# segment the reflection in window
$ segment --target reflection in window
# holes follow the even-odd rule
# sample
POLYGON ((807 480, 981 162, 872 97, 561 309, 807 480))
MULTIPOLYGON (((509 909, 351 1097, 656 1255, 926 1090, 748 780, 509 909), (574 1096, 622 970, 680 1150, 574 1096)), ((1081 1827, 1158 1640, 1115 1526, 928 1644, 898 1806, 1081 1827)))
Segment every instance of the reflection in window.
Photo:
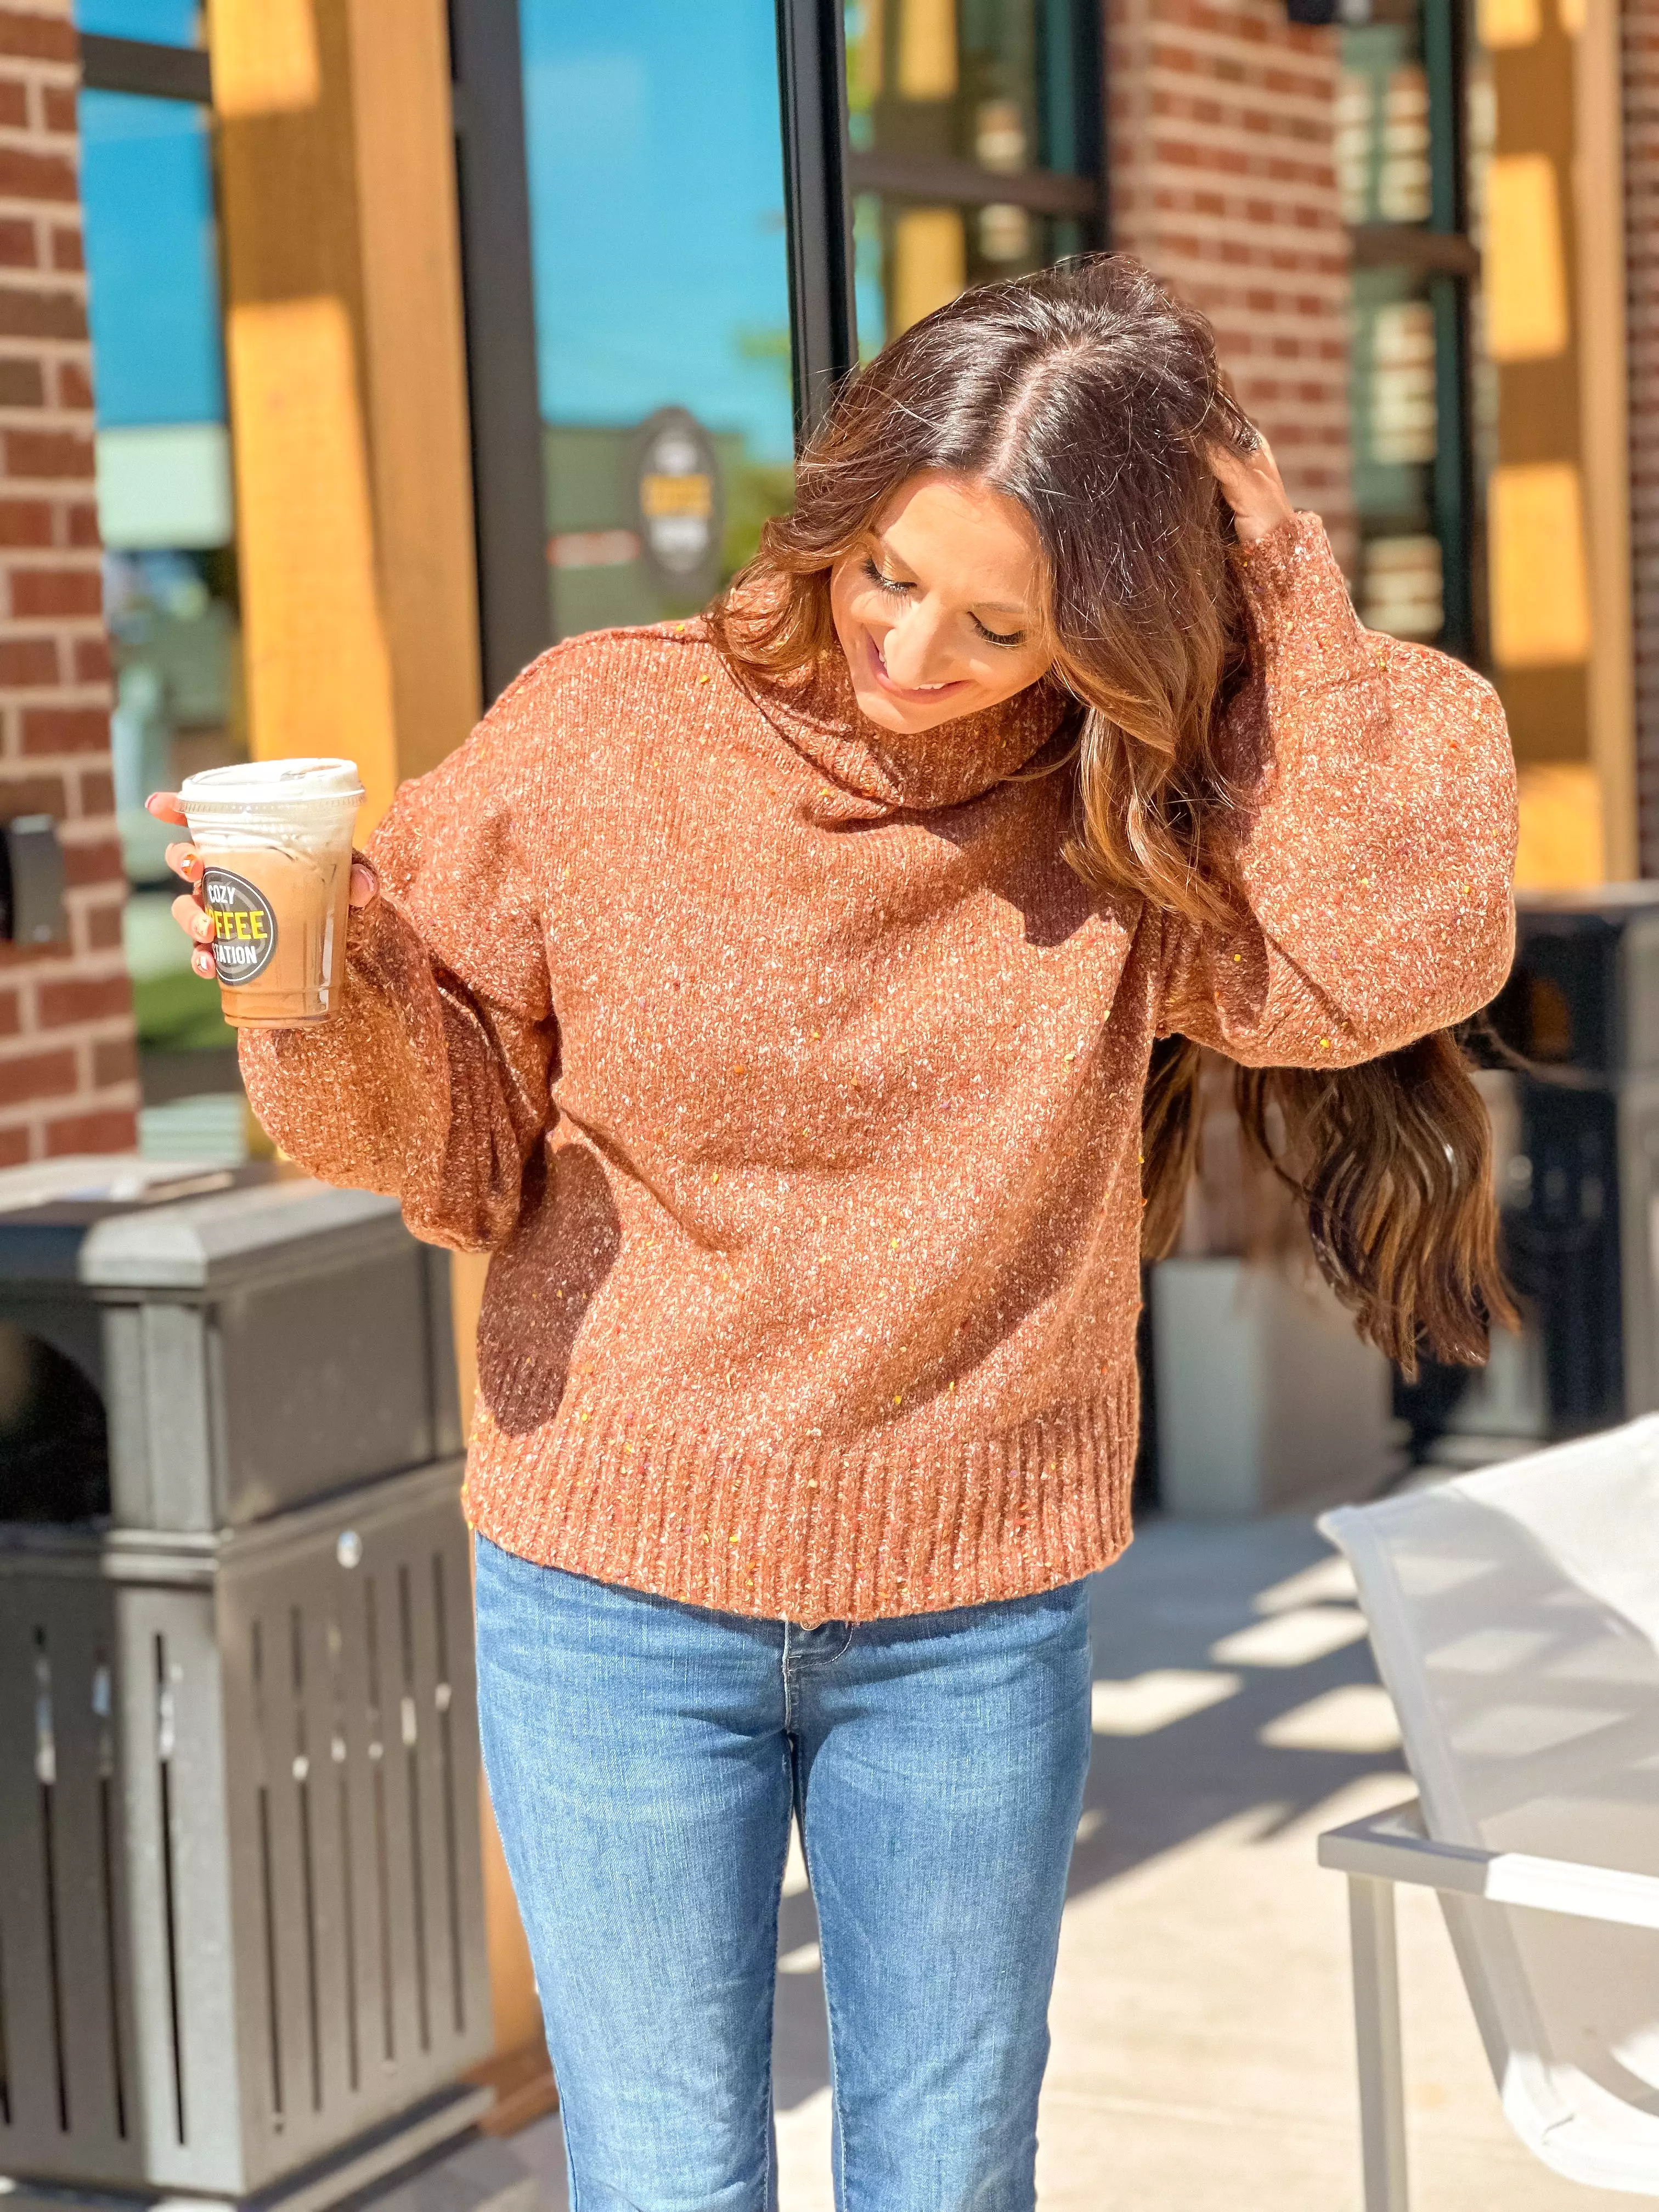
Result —
POLYGON ((850 0, 846 10, 850 143, 855 151, 878 150, 915 157, 968 161, 985 169, 1012 174, 1034 168, 1080 173, 1080 137, 1073 112, 1076 94, 1072 82, 1073 27, 1065 0, 1043 7, 1038 0, 850 0))
POLYGON ((80 33, 118 37, 172 46, 195 46, 204 43, 203 7, 198 0, 75 0, 73 13, 76 28, 80 33))
POLYGON ((1469 447, 1480 403, 1469 372, 1470 336, 1480 337, 1480 303, 1472 297, 1480 260, 1468 236, 1470 194, 1459 187, 1479 168, 1478 100, 1471 98, 1467 118, 1457 114, 1459 30, 1446 0, 1371 0, 1370 21, 1342 28, 1334 157, 1345 216, 1353 233, 1351 412, 1354 486, 1360 541, 1354 596, 1369 625, 1404 637, 1435 641, 1466 654, 1476 650, 1469 447))
POLYGON ((1351 224, 1375 222, 1412 223, 1428 221, 1431 208, 1429 91, 1414 23, 1382 22, 1345 31, 1336 113, 1335 155, 1345 220, 1351 224))
POLYGON ((1093 83, 1082 15, 1062 0, 849 0, 846 9, 850 166, 854 191, 860 353, 868 359, 887 339, 973 283, 1028 272, 1084 249, 1094 234, 1093 149, 1080 118, 1093 83))
POLYGON ((520 0, 538 368, 547 503, 549 572, 556 635, 692 611, 753 552, 763 518, 788 507, 793 483, 793 411, 779 93, 773 14, 742 0, 635 0, 625 9, 598 9, 578 0, 520 0), (653 560, 648 539, 676 469, 679 558, 653 560), (701 522, 704 542, 691 559, 688 531, 701 522))
POLYGON ((1355 270, 1352 361, 1354 483, 1362 528, 1362 568, 1358 595, 1363 620, 1370 627, 1403 636, 1428 639, 1438 635, 1444 621, 1441 550, 1434 526, 1434 472, 1438 441, 1436 379, 1437 329, 1433 307, 1419 281, 1408 270, 1362 268, 1355 270))
MULTIPOLYGON (((229 447, 227 425, 210 115, 191 102, 88 89, 80 94, 82 173, 96 416, 97 490, 116 693, 112 738, 118 819, 133 895, 125 921, 140 1043, 150 1051, 229 1043, 214 993, 202 990, 188 969, 188 945, 171 922, 163 850, 170 833, 143 811, 148 792, 245 753, 229 447)), ((82 8, 83 27, 183 39, 194 29, 194 9, 126 4, 82 8)))

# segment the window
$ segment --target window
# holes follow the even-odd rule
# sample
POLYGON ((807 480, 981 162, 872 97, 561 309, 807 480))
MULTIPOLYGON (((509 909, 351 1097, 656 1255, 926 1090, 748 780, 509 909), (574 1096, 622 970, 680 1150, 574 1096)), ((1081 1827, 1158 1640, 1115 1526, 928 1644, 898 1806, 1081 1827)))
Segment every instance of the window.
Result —
POLYGON ((1097 117, 1101 103, 1092 10, 1079 0, 849 0, 846 13, 849 184, 854 194, 858 333, 863 357, 970 283, 1032 270, 1096 244, 1102 234, 1097 117))
POLYGON ((1354 486, 1361 540, 1355 597, 1369 626, 1475 657, 1482 643, 1477 631, 1468 332, 1477 254, 1468 232, 1462 60, 1455 0, 1374 0, 1370 21, 1343 28, 1336 137, 1337 176, 1353 246, 1352 392, 1354 486))
MULTIPOLYGON (((226 399, 209 64, 195 0, 76 0, 84 66, 79 117, 95 410, 98 508, 105 554, 105 600, 116 674, 112 739, 118 820, 132 893, 125 914, 126 945, 149 1098, 160 1059, 199 1071, 196 1048, 231 1048, 216 998, 189 973, 187 945, 167 912, 176 889, 161 857, 170 833, 143 811, 148 792, 245 753, 231 465, 226 399)), ((197 1072, 181 1085, 185 1092, 215 1087, 197 1072)), ((145 1115, 144 1145, 158 1134, 145 1115)))
POLYGON ((701 605, 754 550, 763 520, 789 504, 797 426, 813 419, 849 362, 975 280, 1032 270, 1101 238, 1100 76, 1092 0, 450 0, 484 660, 492 693, 553 635, 680 614, 701 605))

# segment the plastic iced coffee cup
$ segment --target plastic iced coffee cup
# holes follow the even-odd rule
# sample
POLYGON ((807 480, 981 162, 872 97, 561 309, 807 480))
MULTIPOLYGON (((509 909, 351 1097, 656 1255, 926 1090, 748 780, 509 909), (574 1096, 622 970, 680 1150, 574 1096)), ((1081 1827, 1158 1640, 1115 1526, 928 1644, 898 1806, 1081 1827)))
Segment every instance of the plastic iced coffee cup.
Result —
POLYGON ((364 794, 356 765, 349 760, 313 758, 258 762, 203 772, 185 779, 180 794, 191 841, 204 864, 203 896, 215 925, 213 948, 225 1019, 236 1026, 288 1026, 324 1019, 337 1006, 343 980, 353 827, 364 794))

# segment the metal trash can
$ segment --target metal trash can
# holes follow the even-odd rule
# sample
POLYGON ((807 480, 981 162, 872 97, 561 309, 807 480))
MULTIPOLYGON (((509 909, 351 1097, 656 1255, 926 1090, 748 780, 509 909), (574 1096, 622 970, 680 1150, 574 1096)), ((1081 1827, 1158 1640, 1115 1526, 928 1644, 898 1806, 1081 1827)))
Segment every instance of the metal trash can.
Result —
POLYGON ((1646 883, 1571 892, 1526 894, 1519 900, 1516 964, 1492 1014, 1499 1036, 1532 1065, 1516 1078, 1517 1138, 1500 1191, 1507 1259, 1535 1329, 1542 1388, 1540 1430, 1547 1437, 1570 1437, 1659 1407, 1659 884, 1646 883))
POLYGON ((77 1519, 106 1511, 118 1526, 185 1531, 240 1526, 357 1482, 441 1458, 462 1446, 451 1332, 447 1256, 410 1237, 394 1200, 291 1178, 258 1180, 179 1202, 64 1200, 7 1211, 0 1178, 0 1437, 9 1391, 12 1425, 30 1443, 0 1459, 0 1519, 77 1519), (97 1409, 100 1399, 107 1429, 106 1457, 97 1409))
POLYGON ((302 2208, 334 2202, 455 2134, 491 2101, 457 2077, 491 2047, 478 1826, 478 1773, 466 1532, 459 1507, 459 1461, 451 1459, 260 1522, 208 1532, 12 1525, 0 1529, 0 1953, 7 2081, 0 2107, 0 2172, 85 2191, 179 2190, 302 2208))

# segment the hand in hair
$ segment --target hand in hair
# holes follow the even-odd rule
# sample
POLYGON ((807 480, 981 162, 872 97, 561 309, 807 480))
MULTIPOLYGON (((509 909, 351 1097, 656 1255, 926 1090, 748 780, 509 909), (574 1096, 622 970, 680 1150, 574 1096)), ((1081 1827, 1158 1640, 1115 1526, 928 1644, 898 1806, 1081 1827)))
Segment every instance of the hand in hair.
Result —
POLYGON ((1270 447, 1258 431, 1254 450, 1243 455, 1230 446, 1212 442, 1207 448, 1209 464, 1232 511, 1238 539, 1252 544, 1294 515, 1270 447))

